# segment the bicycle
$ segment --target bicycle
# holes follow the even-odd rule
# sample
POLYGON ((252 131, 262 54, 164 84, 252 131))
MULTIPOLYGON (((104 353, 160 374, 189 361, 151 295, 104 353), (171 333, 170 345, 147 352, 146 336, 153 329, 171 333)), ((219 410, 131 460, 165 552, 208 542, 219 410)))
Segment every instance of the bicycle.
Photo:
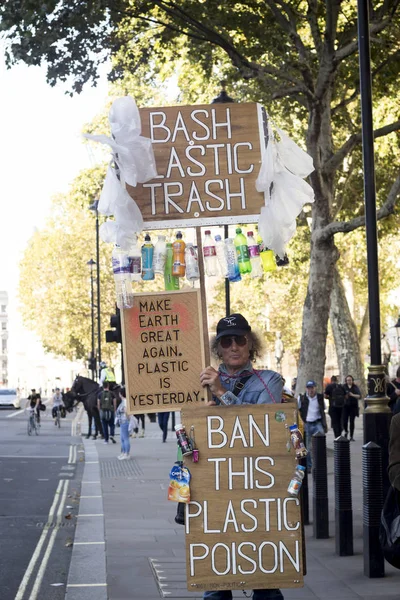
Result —
POLYGON ((27 432, 29 436, 32 435, 33 431, 34 431, 36 435, 39 435, 39 425, 37 419, 36 411, 34 408, 30 408, 32 409, 29 409, 29 414, 27 428, 27 432))
POLYGON ((60 407, 56 407, 54 413, 55 411, 55 425, 58 426, 59 429, 61 425, 61 412, 60 407))

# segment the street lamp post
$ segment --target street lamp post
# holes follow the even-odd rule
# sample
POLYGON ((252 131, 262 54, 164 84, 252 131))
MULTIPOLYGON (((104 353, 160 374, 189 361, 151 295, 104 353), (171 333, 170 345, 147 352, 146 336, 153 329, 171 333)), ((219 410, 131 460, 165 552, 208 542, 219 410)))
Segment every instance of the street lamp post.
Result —
POLYGON ((100 263, 99 240, 99 222, 98 205, 99 201, 95 200, 89 207, 89 210, 95 211, 96 225, 96 272, 97 294, 97 356, 99 371, 99 377, 100 375, 101 351, 101 302, 100 269, 100 263))
POLYGON ((91 353, 90 357, 89 366, 92 372, 92 378, 94 381, 96 372, 95 363, 95 336, 94 313, 94 286, 93 267, 96 263, 92 258, 86 263, 90 268, 91 292, 91 353))

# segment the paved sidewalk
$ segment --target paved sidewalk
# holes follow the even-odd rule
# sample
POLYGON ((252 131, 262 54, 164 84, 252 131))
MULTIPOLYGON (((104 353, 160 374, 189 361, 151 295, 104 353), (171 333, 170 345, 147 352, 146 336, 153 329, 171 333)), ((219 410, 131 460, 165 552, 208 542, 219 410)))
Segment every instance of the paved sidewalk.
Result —
MULTIPOLYGON (((176 458, 176 443, 174 434, 170 432, 166 445, 161 442, 161 432, 156 424, 150 423, 146 417, 146 438, 131 439, 133 460, 118 462, 119 444, 107 445, 100 441, 85 441, 86 462, 91 462, 98 454, 104 524, 99 522, 92 536, 105 533, 107 596, 109 600, 127 600, 136 599, 157 600, 161 597, 187 599, 200 599, 199 593, 189 593, 186 589, 184 528, 175 524, 176 504, 167 501, 168 473, 176 458)), ((362 471, 361 467, 362 419, 356 419, 356 443, 351 443, 354 543, 354 556, 340 558, 335 553, 334 518, 333 453, 329 452, 328 465, 330 528, 330 538, 326 540, 313 540, 312 525, 306 526, 307 572, 304 588, 283 591, 285 600, 339 599, 344 600, 400 600, 400 572, 386 564, 386 577, 377 579, 369 579, 363 575, 362 506, 362 471)), ((81 598, 101 600, 106 590, 97 588, 97 596, 94 589, 81 598)), ((85 512, 96 514, 102 504, 96 498, 97 505, 92 511, 89 504, 85 503, 85 512)), ((333 434, 329 432, 327 438, 328 448, 333 448, 333 434)), ((312 487, 310 481, 310 521, 312 521, 312 487)), ((88 569, 93 568, 93 554, 88 554, 88 569)), ((236 591, 233 598, 244 598, 242 591, 236 591)), ((101 572, 102 555, 100 551, 99 558, 101 572)), ((83 556, 81 569, 85 570, 83 556)), ((96 487, 96 496, 100 488, 96 487)))

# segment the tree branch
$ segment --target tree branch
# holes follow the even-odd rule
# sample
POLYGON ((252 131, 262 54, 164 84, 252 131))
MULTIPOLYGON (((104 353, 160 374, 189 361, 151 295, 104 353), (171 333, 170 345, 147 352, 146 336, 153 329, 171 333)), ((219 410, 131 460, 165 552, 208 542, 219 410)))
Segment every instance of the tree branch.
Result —
POLYGON ((321 35, 318 24, 318 0, 307 0, 308 6, 307 17, 309 24, 314 43, 317 50, 319 57, 322 49, 322 40, 321 35))
MULTIPOLYGON (((365 215, 363 215, 346 222, 332 222, 320 230, 316 230, 314 234, 315 238, 314 239, 315 242, 325 242, 337 233, 348 233, 356 229, 365 225, 365 215)), ((385 202, 382 206, 376 213, 377 221, 387 217, 394 212, 397 198, 400 193, 400 171, 395 181, 392 186, 385 202)))
MULTIPOLYGON (((335 54, 335 61, 340 62, 358 50, 358 39, 356 39, 342 47, 337 50, 335 54)), ((384 19, 378 23, 371 23, 369 30, 371 35, 378 33, 382 31, 391 23, 392 17, 387 17, 389 18, 384 19)), ((356 28, 354 34, 356 37, 356 28)))
MULTIPOLYGON (((352 151, 354 147, 362 141, 362 133, 360 132, 349 137, 347 141, 343 145, 325 164, 323 167, 323 173, 328 175, 333 173, 340 165, 348 154, 352 151)), ((374 139, 387 135, 400 129, 400 120, 380 128, 374 131, 374 139)))

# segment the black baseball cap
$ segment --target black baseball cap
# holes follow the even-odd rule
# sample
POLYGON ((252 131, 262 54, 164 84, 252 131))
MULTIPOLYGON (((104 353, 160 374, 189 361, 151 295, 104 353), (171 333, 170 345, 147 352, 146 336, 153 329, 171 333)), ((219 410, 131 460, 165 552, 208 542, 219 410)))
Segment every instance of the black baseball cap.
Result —
POLYGON ((247 320, 239 313, 236 313, 224 318, 223 318, 218 322, 217 327, 217 333, 216 338, 217 340, 224 336, 233 335, 244 335, 252 330, 247 320))

